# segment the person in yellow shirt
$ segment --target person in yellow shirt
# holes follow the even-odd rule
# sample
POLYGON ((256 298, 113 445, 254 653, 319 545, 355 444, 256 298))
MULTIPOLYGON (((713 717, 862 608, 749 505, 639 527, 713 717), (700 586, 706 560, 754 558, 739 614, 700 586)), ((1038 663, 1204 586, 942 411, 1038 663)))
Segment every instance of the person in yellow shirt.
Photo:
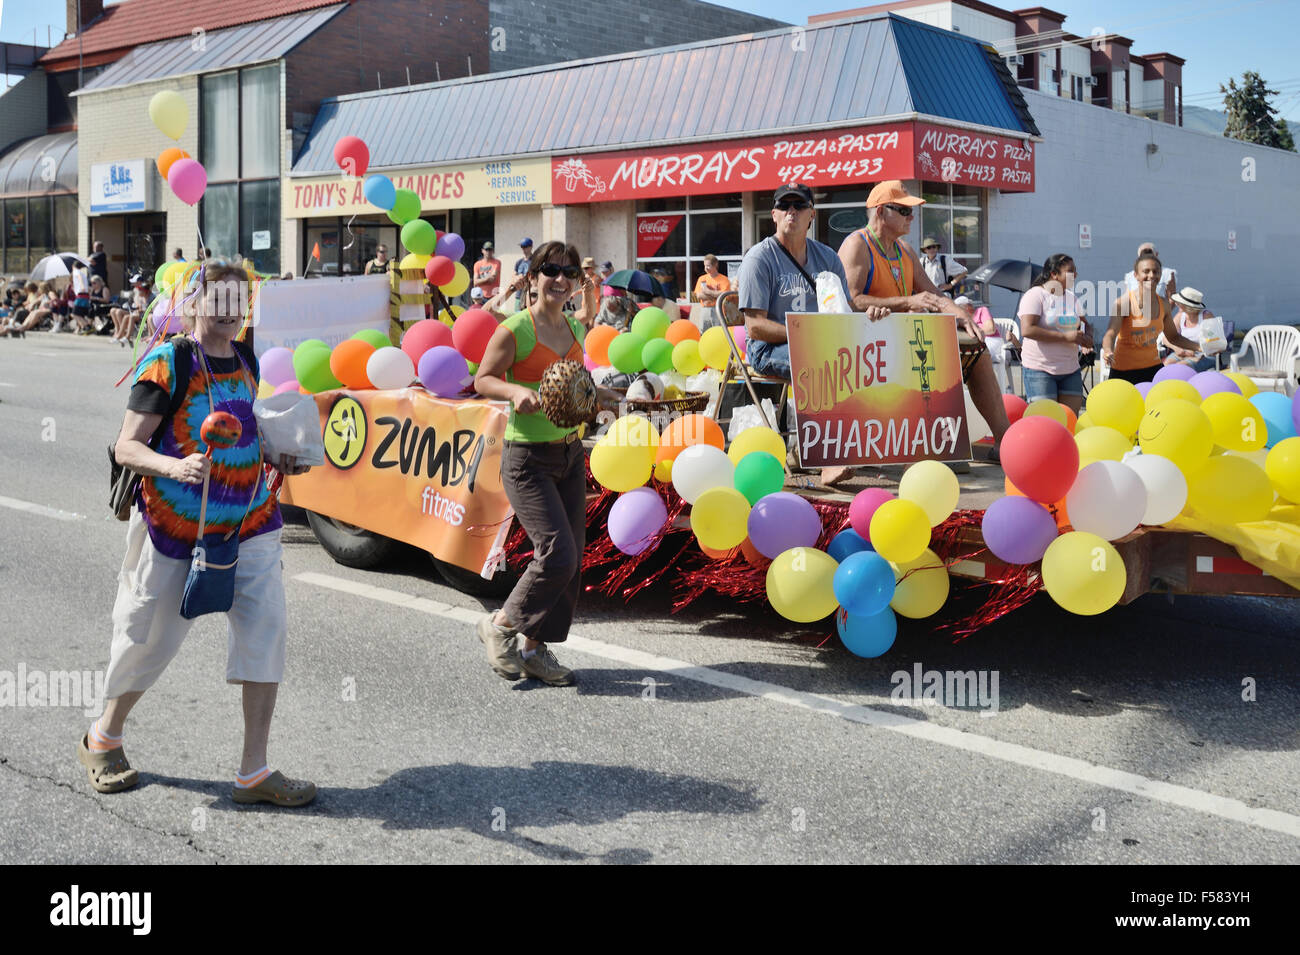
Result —
POLYGON ((721 294, 731 290, 732 286, 730 280, 719 271, 717 256, 708 253, 704 258, 705 273, 701 275, 697 281, 694 292, 696 299, 706 305, 713 305, 721 294))

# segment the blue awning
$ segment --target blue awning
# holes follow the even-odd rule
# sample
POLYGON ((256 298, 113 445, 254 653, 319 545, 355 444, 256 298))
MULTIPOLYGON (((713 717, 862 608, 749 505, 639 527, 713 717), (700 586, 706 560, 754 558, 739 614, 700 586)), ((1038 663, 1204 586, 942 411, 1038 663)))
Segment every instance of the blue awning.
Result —
POLYGON ((325 99, 292 169, 295 175, 316 175, 337 171, 332 148, 341 136, 357 135, 367 143, 374 169, 392 169, 536 154, 547 155, 726 139, 866 123, 889 118, 930 118, 1024 136, 1039 135, 1022 95, 998 53, 977 40, 890 14, 873 16, 410 87, 325 99))

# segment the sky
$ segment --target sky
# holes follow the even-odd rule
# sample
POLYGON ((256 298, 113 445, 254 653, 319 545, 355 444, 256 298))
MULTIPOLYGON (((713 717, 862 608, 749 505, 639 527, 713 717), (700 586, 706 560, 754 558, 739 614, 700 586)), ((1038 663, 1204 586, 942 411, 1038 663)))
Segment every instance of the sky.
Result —
MULTIPOLYGON (((1223 102, 1217 86, 1249 69, 1257 72, 1280 94, 1272 102, 1293 127, 1300 126, 1300 65, 1292 51, 1294 38, 1300 35, 1300 3, 1295 0, 1184 0, 1175 4, 1154 0, 1151 6, 1129 0, 1054 0, 1050 7, 1066 15, 1065 29, 1085 37, 1097 29, 1133 38, 1133 53, 1170 52, 1187 59, 1183 76, 1184 103, 1220 110, 1223 102)), ((48 26, 57 44, 65 28, 65 0, 0 0, 0 40, 30 43, 36 30, 37 42, 44 44, 48 26)), ((721 0, 721 5, 794 23, 803 23, 806 16, 870 5, 870 0, 805 0, 797 18, 792 16, 790 0, 721 0)), ((1004 9, 1016 9, 1027 3, 994 3, 1004 9)), ((656 0, 645 0, 647 7, 653 8, 656 0)))

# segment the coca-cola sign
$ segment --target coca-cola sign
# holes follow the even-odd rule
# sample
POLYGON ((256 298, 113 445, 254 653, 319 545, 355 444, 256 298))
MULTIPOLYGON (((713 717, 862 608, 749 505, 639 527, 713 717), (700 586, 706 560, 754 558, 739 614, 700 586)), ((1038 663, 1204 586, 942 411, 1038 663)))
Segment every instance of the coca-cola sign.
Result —
POLYGON ((679 214, 639 217, 637 223, 637 259, 655 257, 668 238, 681 222, 684 216, 679 214))

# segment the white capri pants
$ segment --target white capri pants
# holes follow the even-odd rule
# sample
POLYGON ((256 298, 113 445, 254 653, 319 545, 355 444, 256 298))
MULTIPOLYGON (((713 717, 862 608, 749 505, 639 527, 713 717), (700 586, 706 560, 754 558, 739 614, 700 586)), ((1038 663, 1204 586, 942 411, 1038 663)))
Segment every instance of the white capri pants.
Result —
MULTIPOLYGON (((150 539, 143 517, 135 510, 128 526, 126 551, 113 612, 113 636, 104 694, 109 699, 151 687, 174 657, 194 621, 183 618, 178 611, 191 561, 171 558, 160 553, 150 539)), ((287 632, 280 528, 242 541, 239 548, 234 601, 226 615, 228 627, 227 683, 282 683, 287 632)))

